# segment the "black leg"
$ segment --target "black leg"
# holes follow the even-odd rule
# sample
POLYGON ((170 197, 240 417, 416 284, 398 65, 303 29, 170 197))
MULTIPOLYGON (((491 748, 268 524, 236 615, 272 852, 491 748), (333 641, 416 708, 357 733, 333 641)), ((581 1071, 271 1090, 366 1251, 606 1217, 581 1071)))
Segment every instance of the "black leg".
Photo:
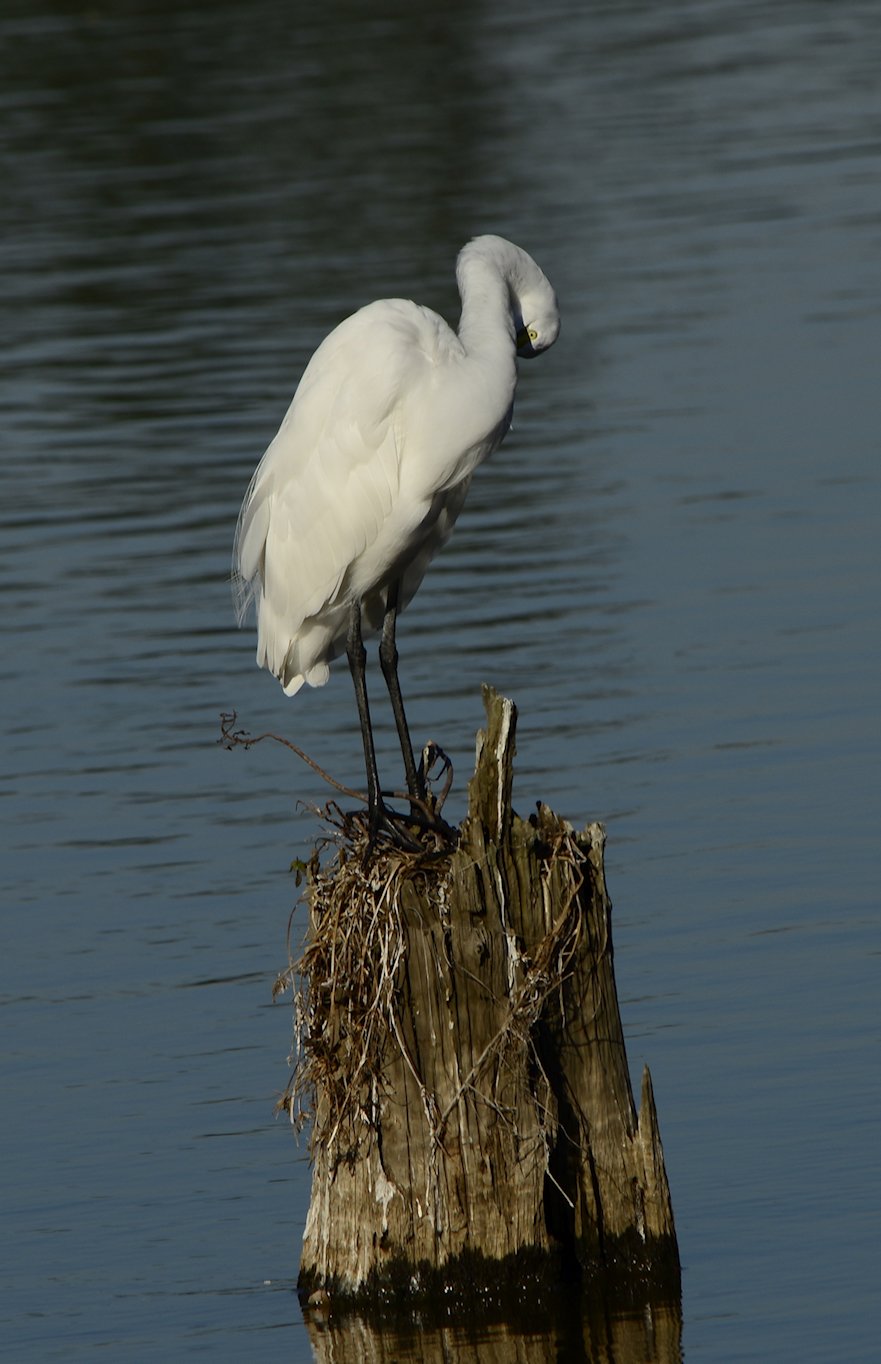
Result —
POLYGON ((362 639, 360 602, 356 602, 351 609, 346 650, 355 690, 364 750, 367 780, 368 810, 368 838, 365 859, 369 858, 381 830, 397 846, 413 851, 421 851, 419 842, 407 833, 402 817, 388 810, 382 799, 366 687, 366 652, 362 639))
POLYGON ((355 691, 363 743, 367 778, 368 809, 371 832, 374 836, 377 830, 381 800, 375 748, 369 712, 366 684, 366 651, 363 644, 361 628, 361 604, 356 600, 351 609, 346 651, 355 691))
POLYGON ((395 636, 399 596, 399 583, 395 582, 388 590, 382 635, 379 650, 380 663, 389 693, 403 757, 408 791, 412 801, 424 801, 426 796, 425 784, 415 762, 398 676, 398 655, 395 636))

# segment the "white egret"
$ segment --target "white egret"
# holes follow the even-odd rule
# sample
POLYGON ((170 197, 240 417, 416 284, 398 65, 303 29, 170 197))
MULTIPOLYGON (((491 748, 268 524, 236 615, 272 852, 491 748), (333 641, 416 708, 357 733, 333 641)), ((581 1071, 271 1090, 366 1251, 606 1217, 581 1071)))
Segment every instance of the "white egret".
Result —
POLYGON ((241 623, 252 599, 257 607, 257 663, 277 676, 287 695, 327 683, 330 662, 346 651, 355 689, 365 753, 371 841, 380 830, 401 839, 401 822, 382 803, 367 697, 363 635, 381 630, 379 656, 398 730, 414 818, 425 823, 426 793, 422 772, 415 763, 397 675, 396 618, 413 597, 433 556, 449 538, 477 466, 499 446, 510 426, 516 382, 516 356, 531 357, 553 345, 560 326, 556 293, 528 253, 499 236, 473 238, 459 253, 456 271, 462 306, 458 334, 434 311, 410 301, 389 298, 364 306, 334 329, 312 355, 278 432, 256 469, 239 515, 234 550, 236 612, 241 623))

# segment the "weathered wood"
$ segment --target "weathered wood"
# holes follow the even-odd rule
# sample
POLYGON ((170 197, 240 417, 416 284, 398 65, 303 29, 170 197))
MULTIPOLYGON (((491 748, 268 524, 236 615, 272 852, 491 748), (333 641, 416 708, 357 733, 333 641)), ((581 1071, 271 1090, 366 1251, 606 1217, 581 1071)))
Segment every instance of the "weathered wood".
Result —
POLYGON ((469 785, 469 807, 456 852, 433 858, 388 851, 363 863, 351 849, 341 848, 333 868, 310 867, 311 920, 300 1002, 303 1082, 314 1091, 312 1197, 305 1231, 299 1283, 304 1298, 317 1290, 336 1299, 456 1291, 464 1301, 473 1290, 540 1294, 564 1276, 679 1294, 679 1267, 671 1203, 648 1070, 644 1075, 640 1116, 634 1107, 615 987, 608 893, 603 870, 604 830, 594 823, 579 834, 542 804, 528 821, 513 814, 511 799, 516 712, 512 703, 486 689, 487 730, 478 737, 477 767, 469 785))

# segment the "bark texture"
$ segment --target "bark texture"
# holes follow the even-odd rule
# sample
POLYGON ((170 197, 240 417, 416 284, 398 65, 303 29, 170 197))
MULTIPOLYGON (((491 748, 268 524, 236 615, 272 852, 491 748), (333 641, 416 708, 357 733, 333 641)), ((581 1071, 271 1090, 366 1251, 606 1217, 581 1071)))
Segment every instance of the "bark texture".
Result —
POLYGON ((449 1292, 516 1292, 531 1282, 537 1296, 562 1277, 638 1286, 634 1306, 646 1284, 678 1296, 679 1268, 673 1216, 650 1077, 644 1073, 639 1116, 633 1101, 615 986, 609 902, 603 868, 604 830, 595 823, 580 833, 542 804, 527 821, 510 808, 516 717, 514 704, 486 689, 487 729, 478 736, 477 760, 458 849, 437 859, 387 852, 364 865, 353 850, 341 849, 331 869, 311 865, 309 942, 302 962, 301 1029, 306 1081, 313 1094, 313 1188, 301 1259, 300 1292, 369 1299, 449 1292))

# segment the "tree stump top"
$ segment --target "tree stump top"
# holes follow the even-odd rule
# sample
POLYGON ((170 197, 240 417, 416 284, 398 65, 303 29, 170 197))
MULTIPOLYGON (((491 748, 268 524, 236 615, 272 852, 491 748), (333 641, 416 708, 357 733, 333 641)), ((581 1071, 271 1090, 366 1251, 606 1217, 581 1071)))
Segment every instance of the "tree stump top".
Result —
POLYGON ((604 831, 595 823, 580 833, 542 804, 527 821, 514 814, 511 802, 517 714, 513 703, 484 688, 487 725, 478 737, 476 765, 457 850, 439 858, 388 850, 365 866, 356 848, 340 844, 329 866, 314 857, 309 870, 310 931, 299 969, 298 1030, 302 1054, 297 1093, 312 1107, 313 1189, 301 1261, 300 1292, 356 1302, 427 1299, 437 1292, 509 1295, 556 1293, 562 1279, 630 1297, 679 1295, 679 1266, 673 1217, 650 1078, 645 1071, 639 1115, 632 1094, 614 980, 610 905, 603 870, 604 831))

